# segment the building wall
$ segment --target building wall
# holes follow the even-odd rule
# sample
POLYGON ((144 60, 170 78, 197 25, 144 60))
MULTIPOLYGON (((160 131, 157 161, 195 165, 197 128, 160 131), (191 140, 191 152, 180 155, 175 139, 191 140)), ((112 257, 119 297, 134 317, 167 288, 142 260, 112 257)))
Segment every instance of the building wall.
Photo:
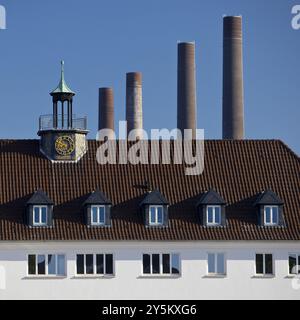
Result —
POLYGON ((0 299, 237 299, 300 299, 300 290, 293 289, 292 284, 293 279, 288 276, 288 253, 300 253, 300 242, 259 242, 255 241, 217 242, 208 241, 186 242, 119 242, 79 242, 62 241, 58 242, 0 242, 0 287, 0 299), (115 266, 115 276, 111 278, 75 278, 76 253, 114 253, 115 266), (27 276, 27 257, 30 253, 34 254, 61 253, 66 254, 67 262, 67 277, 58 279, 50 278, 31 278, 27 276), (179 253, 181 260, 181 276, 176 278, 168 277, 150 277, 146 278, 142 276, 142 254, 147 252, 158 253, 179 253), (227 262, 226 267, 227 275, 223 278, 210 278, 206 276, 208 252, 225 252, 227 262), (255 277, 255 253, 273 253, 275 272, 275 278, 261 278, 255 277), (5 280, 6 289, 3 288, 3 274, 5 270, 5 280))

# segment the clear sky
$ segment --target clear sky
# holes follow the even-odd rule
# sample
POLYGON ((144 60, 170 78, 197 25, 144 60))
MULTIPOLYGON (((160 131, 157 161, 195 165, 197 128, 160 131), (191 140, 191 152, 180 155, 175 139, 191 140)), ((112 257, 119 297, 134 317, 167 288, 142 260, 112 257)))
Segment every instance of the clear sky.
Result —
POLYGON ((125 73, 140 70, 143 74, 143 104, 145 129, 156 128, 176 128, 176 83, 177 41, 196 40, 198 128, 204 128, 206 139, 220 139, 222 131, 222 15, 243 15, 244 46, 245 127, 247 139, 281 139, 299 154, 300 150, 300 76, 300 32, 291 28, 291 9, 293 5, 300 4, 300 0, 110 0, 48 0, 0 0, 0 4, 5 6, 7 13, 7 30, 0 30, 0 138, 37 138, 38 122, 39 115, 53 112, 49 93, 59 82, 60 60, 64 58, 67 84, 77 93, 74 102, 75 114, 87 115, 91 139, 95 138, 97 126, 98 87, 113 86, 115 94, 115 120, 125 120, 125 73))

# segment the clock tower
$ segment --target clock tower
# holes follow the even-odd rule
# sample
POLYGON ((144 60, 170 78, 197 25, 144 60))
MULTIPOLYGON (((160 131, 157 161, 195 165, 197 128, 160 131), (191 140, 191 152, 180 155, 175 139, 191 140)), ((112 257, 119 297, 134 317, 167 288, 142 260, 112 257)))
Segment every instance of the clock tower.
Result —
POLYGON ((58 87, 50 93, 53 101, 53 114, 40 116, 39 121, 39 129, 38 134, 41 138, 40 143, 40 150, 46 157, 52 161, 76 162, 87 152, 87 145, 86 136, 88 132, 87 127, 87 121, 86 117, 77 117, 73 112, 73 98, 75 94, 67 85, 64 78, 64 63, 62 60, 61 65, 61 78, 58 87))

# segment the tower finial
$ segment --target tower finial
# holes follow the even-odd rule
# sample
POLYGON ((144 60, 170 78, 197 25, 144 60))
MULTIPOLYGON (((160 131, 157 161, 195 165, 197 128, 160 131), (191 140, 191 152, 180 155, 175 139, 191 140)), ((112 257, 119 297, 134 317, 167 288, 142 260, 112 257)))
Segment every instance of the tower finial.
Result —
POLYGON ((61 60, 61 77, 64 78, 64 60, 61 60))

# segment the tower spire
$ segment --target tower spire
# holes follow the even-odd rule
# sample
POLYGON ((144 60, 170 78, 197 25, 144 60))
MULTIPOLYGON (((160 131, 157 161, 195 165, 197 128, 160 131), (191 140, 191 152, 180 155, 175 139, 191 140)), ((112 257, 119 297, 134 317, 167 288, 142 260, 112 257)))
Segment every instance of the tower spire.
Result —
POLYGON ((66 82, 64 76, 64 60, 61 60, 61 78, 59 83, 57 87, 51 93, 51 94, 60 93, 75 94, 69 87, 66 82))

